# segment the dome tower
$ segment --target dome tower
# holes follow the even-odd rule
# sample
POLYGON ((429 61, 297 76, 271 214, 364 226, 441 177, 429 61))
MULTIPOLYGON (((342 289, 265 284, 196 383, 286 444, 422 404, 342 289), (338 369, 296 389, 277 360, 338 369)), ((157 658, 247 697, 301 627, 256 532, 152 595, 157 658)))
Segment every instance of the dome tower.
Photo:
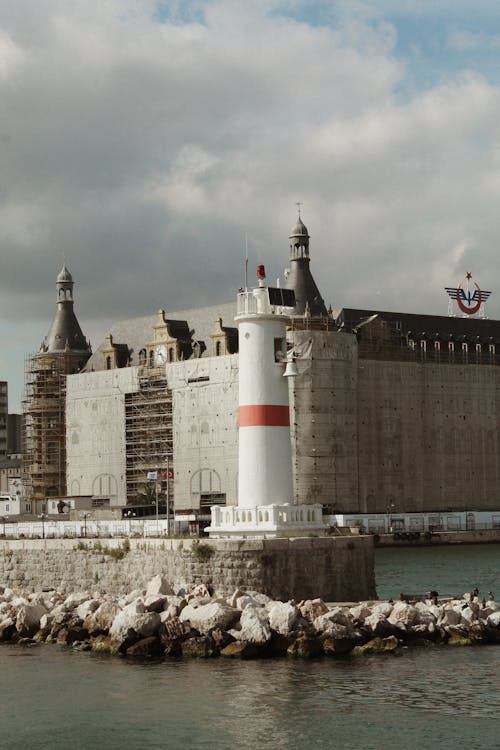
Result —
POLYGON ((56 285, 56 295, 57 307, 55 316, 50 329, 42 344, 41 351, 50 352, 72 352, 89 357, 91 353, 91 349, 83 334, 73 309, 74 302, 73 297, 73 291, 74 283, 73 278, 65 263, 57 276, 56 285))
POLYGON ((48 334, 44 339, 38 352, 27 358, 25 407, 24 412, 27 438, 26 445, 26 463, 30 481, 34 513, 47 513, 47 498, 52 497, 62 498, 66 496, 66 420, 65 411, 66 377, 82 370, 92 353, 90 343, 85 339, 73 309, 73 279, 65 263, 56 279, 56 312, 48 334))
POLYGON ((286 279, 286 288, 294 290, 296 301, 296 314, 301 315, 308 314, 312 317, 326 317, 328 312, 310 270, 309 241, 310 237, 307 228, 300 217, 300 207, 297 221, 290 234, 290 271, 286 279))

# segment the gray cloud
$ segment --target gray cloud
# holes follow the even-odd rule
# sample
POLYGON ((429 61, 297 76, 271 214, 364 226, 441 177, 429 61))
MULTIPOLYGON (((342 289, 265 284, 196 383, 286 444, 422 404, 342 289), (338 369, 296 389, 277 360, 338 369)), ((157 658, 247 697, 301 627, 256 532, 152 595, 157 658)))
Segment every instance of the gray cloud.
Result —
MULTIPOLYGON (((476 72, 443 76, 442 84, 400 95, 408 71, 395 54, 396 28, 385 21, 365 23, 362 12, 344 14, 339 3, 334 26, 314 26, 283 16, 277 3, 160 4, 124 0, 101 3, 26 0, 0 6, 0 333, 4 341, 0 378, 8 380, 15 399, 21 388, 24 352, 36 349, 48 329, 55 305, 54 281, 64 253, 77 282, 76 308, 82 327, 96 346, 111 320, 149 313, 161 306, 173 310, 230 299, 241 282, 246 231, 252 262, 265 261, 271 279, 287 265, 288 231, 295 218, 294 202, 301 199, 312 240, 313 269, 327 303, 445 313, 447 303, 442 286, 458 281, 470 269, 481 285, 499 290, 500 275, 495 260, 499 193, 500 143, 496 134, 500 108, 499 90, 476 72)), ((488 313, 499 315, 500 293, 492 296, 488 313)))

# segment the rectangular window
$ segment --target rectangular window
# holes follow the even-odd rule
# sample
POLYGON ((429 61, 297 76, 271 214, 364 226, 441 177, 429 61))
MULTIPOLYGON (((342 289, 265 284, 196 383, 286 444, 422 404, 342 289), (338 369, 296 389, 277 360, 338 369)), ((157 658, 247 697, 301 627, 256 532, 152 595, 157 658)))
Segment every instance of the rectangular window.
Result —
POLYGON ((285 343, 283 338, 274 338, 274 354, 275 362, 281 362, 285 361, 286 357, 285 343))

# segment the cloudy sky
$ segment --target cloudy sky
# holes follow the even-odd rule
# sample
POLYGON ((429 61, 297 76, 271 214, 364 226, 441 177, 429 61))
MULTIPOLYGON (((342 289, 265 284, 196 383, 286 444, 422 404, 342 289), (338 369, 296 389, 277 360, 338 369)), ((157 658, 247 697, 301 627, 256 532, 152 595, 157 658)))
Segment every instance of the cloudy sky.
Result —
POLYGON ((442 287, 458 283, 469 270, 481 287, 493 290, 487 315, 500 317, 500 258, 498 253, 500 192, 500 16, 497 0, 333 0, 304 2, 289 0, 0 0, 0 380, 9 380, 10 411, 19 409, 25 354, 37 350, 50 325, 55 307, 55 278, 65 256, 76 282, 76 311, 82 327, 95 348, 112 320, 230 300, 242 281, 246 232, 251 265, 263 261, 273 279, 287 266, 289 229, 295 221, 297 200, 311 235, 312 268, 327 304, 446 314, 448 302, 442 287))

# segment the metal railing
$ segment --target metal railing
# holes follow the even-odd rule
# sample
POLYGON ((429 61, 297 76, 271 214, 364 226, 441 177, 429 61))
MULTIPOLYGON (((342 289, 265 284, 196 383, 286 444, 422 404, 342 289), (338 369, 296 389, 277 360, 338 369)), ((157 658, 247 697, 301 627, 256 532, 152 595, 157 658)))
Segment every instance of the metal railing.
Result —
POLYGON ((0 538, 13 539, 37 539, 92 538, 135 537, 165 537, 172 534, 178 534, 184 531, 179 523, 172 520, 151 518, 137 518, 139 519, 105 520, 98 521, 87 519, 75 521, 46 520, 24 522, 20 521, 10 522, 0 520, 0 538))

